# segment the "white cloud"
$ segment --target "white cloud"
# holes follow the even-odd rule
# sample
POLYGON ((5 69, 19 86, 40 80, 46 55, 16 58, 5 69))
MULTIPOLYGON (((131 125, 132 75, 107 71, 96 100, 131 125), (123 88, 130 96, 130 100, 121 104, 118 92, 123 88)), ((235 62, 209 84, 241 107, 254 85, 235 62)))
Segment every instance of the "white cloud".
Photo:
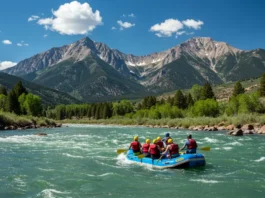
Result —
POLYGON ((114 30, 118 29, 117 28, 113 26, 111 29, 114 30))
POLYGON ((136 25, 128 22, 123 22, 120 20, 117 21, 117 22, 120 26, 120 30, 123 30, 123 28, 131 28, 132 27, 136 25))
POLYGON ((186 26, 190 28, 192 28, 196 30, 200 29, 201 27, 204 23, 204 22, 199 20, 197 21, 196 21, 192 19, 188 19, 181 22, 186 26))
POLYGON ((25 43, 24 46, 29 46, 29 44, 27 43, 25 43))
POLYGON ((183 25, 179 20, 175 19, 168 19, 163 22, 162 23, 153 25, 150 29, 150 31, 155 32, 158 37, 169 37, 173 35, 171 34, 176 34, 179 30, 183 29, 183 25))
POLYGON ((49 36, 46 34, 43 36, 45 38, 49 36))
POLYGON ((17 46, 21 47, 24 46, 29 46, 29 44, 25 43, 23 40, 19 43, 17 43, 17 46))
POLYGON ((180 31, 175 33, 180 36, 181 35, 185 34, 187 32, 185 31, 180 31))
POLYGON ((41 17, 34 15, 32 15, 32 16, 28 18, 28 22, 34 21, 39 19, 41 17))
POLYGON ((17 43, 17 46, 22 47, 22 44, 21 43, 17 43))
POLYGON ((135 15, 132 13, 127 16, 129 17, 133 17, 134 19, 135 15))
POLYGON ((3 40, 2 43, 6 45, 11 45, 13 43, 9 40, 3 40))
POLYGON ((1 62, 0 60, 0 70, 2 70, 15 66, 17 63, 9 61, 5 61, 1 62))
POLYGON ((38 24, 42 25, 47 29, 48 29, 59 32, 61 34, 71 35, 86 34, 93 31, 96 27, 97 26, 102 24, 102 16, 101 18, 100 13, 97 9, 94 13, 93 11, 89 4, 87 3, 82 4, 77 1, 74 1, 70 3, 66 3, 60 6, 58 10, 52 12, 53 16, 52 18, 46 18, 40 19, 38 20, 38 24))

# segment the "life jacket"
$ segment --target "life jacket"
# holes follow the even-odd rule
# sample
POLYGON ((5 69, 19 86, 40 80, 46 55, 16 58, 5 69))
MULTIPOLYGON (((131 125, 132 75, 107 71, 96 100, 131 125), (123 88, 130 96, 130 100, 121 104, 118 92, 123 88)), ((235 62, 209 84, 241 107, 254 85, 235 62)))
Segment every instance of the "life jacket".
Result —
POLYGON ((197 144, 195 140, 194 139, 190 139, 188 140, 189 142, 188 149, 193 149, 197 148, 197 144))
POLYGON ((150 144, 150 154, 155 155, 156 155, 160 152, 159 151, 156 144, 150 144))
POLYGON ((150 144, 145 143, 145 145, 144 143, 142 147, 143 153, 148 153, 149 148, 150 146, 150 144))
POLYGON ((160 148, 164 148, 164 145, 162 141, 158 141, 157 144, 160 148))
POLYGON ((171 144, 169 149, 170 155, 178 154, 179 152, 179 148, 178 144, 173 144, 175 143, 171 144))
POLYGON ((135 151, 139 151, 140 149, 140 145, 138 141, 135 141, 131 143, 132 150, 135 151))

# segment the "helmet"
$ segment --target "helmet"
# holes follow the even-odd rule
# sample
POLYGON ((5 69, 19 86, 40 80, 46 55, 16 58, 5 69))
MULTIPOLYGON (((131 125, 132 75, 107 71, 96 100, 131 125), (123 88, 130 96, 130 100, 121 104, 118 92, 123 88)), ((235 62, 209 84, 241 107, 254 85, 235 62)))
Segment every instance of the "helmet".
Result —
POLYGON ((161 141, 161 137, 159 135, 157 138, 158 141, 161 141))
POLYGON ((134 141, 138 141, 138 136, 134 136, 134 141))
POLYGON ((173 143, 173 139, 169 138, 171 139, 168 139, 168 143, 171 144, 173 143))
POLYGON ((157 141, 157 139, 154 139, 153 142, 155 145, 157 141))
POLYGON ((168 137, 171 135, 168 133, 166 133, 165 136, 168 137))
POLYGON ((149 144, 150 144, 150 139, 146 139, 146 143, 149 144))

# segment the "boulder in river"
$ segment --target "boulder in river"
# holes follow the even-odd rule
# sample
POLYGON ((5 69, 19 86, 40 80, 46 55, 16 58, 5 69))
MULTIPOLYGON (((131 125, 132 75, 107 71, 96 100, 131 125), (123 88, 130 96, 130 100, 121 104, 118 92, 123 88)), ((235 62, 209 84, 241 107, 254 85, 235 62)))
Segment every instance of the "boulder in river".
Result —
POLYGON ((228 135, 237 136, 243 136, 243 131, 240 129, 236 129, 231 131, 230 132, 229 130, 228 135))
POLYGON ((40 132, 42 133, 38 133, 34 135, 43 136, 48 136, 46 135, 48 134, 44 133, 40 132))
POLYGON ((265 125, 264 125, 258 130, 258 134, 265 134, 265 125))

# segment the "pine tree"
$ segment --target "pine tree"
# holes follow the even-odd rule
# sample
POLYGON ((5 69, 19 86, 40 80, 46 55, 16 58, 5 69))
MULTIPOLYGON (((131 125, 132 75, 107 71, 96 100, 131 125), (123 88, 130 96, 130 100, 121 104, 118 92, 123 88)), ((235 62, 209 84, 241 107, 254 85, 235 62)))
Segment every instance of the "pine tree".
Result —
POLYGON ((26 93, 24 94, 28 94, 27 90, 24 88, 21 81, 20 81, 14 86, 13 90, 14 90, 17 97, 18 98, 21 94, 26 93))
POLYGON ((19 104, 17 96, 14 90, 12 90, 8 93, 7 108, 6 106, 7 111, 12 112, 13 112, 19 115, 20 113, 20 104, 19 104))
POLYGON ((194 105, 194 101, 190 93, 189 93, 186 100, 188 108, 189 107, 194 105))
POLYGON ((264 73, 261 78, 260 83, 260 94, 261 96, 265 96, 265 73, 264 73))
POLYGON ((185 109, 187 107, 185 95, 184 97, 183 93, 179 90, 178 90, 175 95, 174 100, 174 105, 181 109, 185 109))
POLYGON ((201 100, 210 99, 215 99, 215 95, 214 94, 211 86, 209 82, 208 82, 204 84, 202 89, 201 92, 201 100))
POLYGON ((244 88, 243 88, 241 83, 239 81, 235 83, 237 84, 234 85, 234 87, 233 91, 232 96, 236 96, 235 97, 240 94, 243 94, 245 92, 244 88))
POLYGON ((7 96, 7 91, 5 87, 1 86, 0 87, 0 94, 2 94, 6 96, 7 96))

